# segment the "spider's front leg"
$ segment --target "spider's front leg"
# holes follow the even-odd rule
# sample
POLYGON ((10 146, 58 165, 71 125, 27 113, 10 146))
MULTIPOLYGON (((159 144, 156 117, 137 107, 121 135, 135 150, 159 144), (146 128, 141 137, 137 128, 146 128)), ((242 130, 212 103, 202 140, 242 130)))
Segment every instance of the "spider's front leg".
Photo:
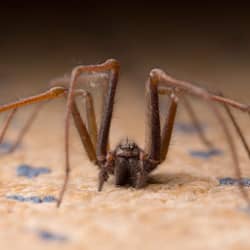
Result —
POLYGON ((160 163, 164 161, 167 155, 171 138, 176 115, 178 102, 178 98, 173 88, 167 91, 163 91, 159 89, 159 82, 153 78, 150 73, 149 79, 146 84, 146 122, 145 149, 145 153, 142 153, 141 161, 142 165, 142 169, 138 176, 138 183, 137 188, 141 187, 145 184, 148 174, 156 168, 160 163), (160 123, 159 98, 159 94, 168 94, 170 98, 169 103, 167 115, 162 128, 160 123))
POLYGON ((108 178, 108 174, 114 167, 113 155, 111 153, 107 154, 109 139, 109 135, 113 110, 114 102, 120 67, 118 62, 114 60, 110 60, 111 66, 109 85, 108 85, 106 98, 104 100, 104 105, 103 112, 101 120, 101 123, 98 135, 96 149, 97 160, 100 167, 99 180, 98 187, 98 191, 101 191, 104 183, 108 178))
POLYGON ((105 182, 108 180, 110 174, 114 174, 115 166, 115 157, 113 153, 114 152, 109 152, 106 158, 106 160, 104 164, 103 162, 99 171, 98 180, 98 191, 101 191, 105 182))
MULTIPOLYGON (((83 73, 87 73, 91 72, 95 73, 108 71, 109 75, 109 81, 107 89, 107 94, 105 99, 104 110, 103 115, 102 113, 101 123, 97 140, 96 147, 96 154, 97 164, 101 169, 105 167, 109 136, 110 127, 113 111, 113 107, 115 95, 116 87, 118 79, 120 66, 117 60, 110 59, 101 64, 84 66, 79 66, 73 69, 71 76, 69 90, 67 98, 67 105, 65 123, 65 177, 62 189, 61 190, 57 204, 57 207, 59 207, 62 201, 67 185, 69 178, 70 167, 69 154, 69 134, 70 116, 74 108, 74 92, 78 77, 83 73)), ((78 122, 81 120, 77 118, 78 122)))

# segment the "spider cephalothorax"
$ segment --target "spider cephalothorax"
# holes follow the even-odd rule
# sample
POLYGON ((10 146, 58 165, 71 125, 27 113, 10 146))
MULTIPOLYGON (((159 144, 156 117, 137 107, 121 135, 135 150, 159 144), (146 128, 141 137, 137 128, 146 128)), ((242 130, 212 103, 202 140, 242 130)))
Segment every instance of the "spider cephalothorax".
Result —
MULTIPOLYGON (((69 82, 69 86, 58 87, 54 87, 44 93, 34 96, 12 103, 0 106, 0 112, 12 109, 0 134, 0 143, 17 108, 22 106, 40 101, 63 97, 67 97, 67 105, 65 127, 65 177, 64 182, 57 205, 59 206, 61 202, 68 183, 70 169, 69 154, 69 128, 71 115, 73 117, 74 123, 86 152, 89 160, 99 167, 99 190, 101 190, 104 183, 108 178, 109 175, 114 175, 115 185, 129 185, 136 188, 143 187, 147 180, 148 174, 154 170, 159 164, 165 161, 168 151, 175 119, 179 98, 183 100, 186 109, 198 131, 198 134, 206 146, 213 147, 212 143, 208 140, 200 128, 200 124, 185 94, 197 97, 204 100, 209 106, 217 119, 220 123, 230 148, 237 178, 241 178, 241 173, 235 145, 226 121, 215 104, 215 102, 223 104, 229 117, 250 157, 250 149, 229 107, 233 107, 244 112, 250 113, 250 106, 235 101, 225 97, 221 94, 215 94, 194 84, 188 82, 175 79, 160 69, 154 69, 150 71, 146 84, 145 89, 146 102, 145 145, 142 150, 137 144, 127 139, 118 144, 115 149, 109 149, 110 130, 114 104, 120 68, 119 61, 110 59, 101 64, 82 66, 78 66, 73 69, 69 82), (97 131, 96 117, 91 93, 83 89, 76 88, 78 79, 84 73, 108 74, 108 83, 102 83, 106 92, 103 96, 103 110, 99 130, 97 131), (167 95, 169 99, 167 115, 164 117, 162 125, 160 120, 159 95, 167 95), (83 97, 86 116, 86 121, 83 120, 77 106, 76 101, 77 96, 83 97)), ((17 142, 18 143, 33 120, 34 116, 38 113, 36 109, 26 126, 22 131, 17 142)), ((249 203, 248 195, 240 184, 241 192, 249 203)))
POLYGON ((131 140, 126 139, 122 141, 117 145, 117 146, 115 150, 115 154, 117 157, 128 158, 137 158, 139 159, 140 154, 141 150, 140 149, 135 142, 131 140))

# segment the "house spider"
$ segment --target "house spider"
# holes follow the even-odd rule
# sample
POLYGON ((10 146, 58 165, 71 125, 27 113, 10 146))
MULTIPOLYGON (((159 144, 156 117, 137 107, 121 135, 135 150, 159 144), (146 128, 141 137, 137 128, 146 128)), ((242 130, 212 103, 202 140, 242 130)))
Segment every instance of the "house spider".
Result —
MULTIPOLYGON (((165 161, 168 151, 176 114, 179 99, 184 100, 185 106, 194 124, 198 129, 199 135, 202 141, 209 147, 213 146, 211 142, 206 138, 200 127, 199 121, 186 96, 187 95, 195 96, 204 100, 209 106, 218 120, 225 134, 231 153, 237 178, 241 178, 241 172, 235 145, 227 124, 214 102, 219 103, 223 105, 243 144, 250 159, 250 151, 246 141, 230 109, 232 107, 250 114, 250 106, 239 103, 231 99, 225 97, 220 93, 214 93, 210 92, 205 89, 188 82, 175 79, 160 69, 152 69, 149 74, 146 84, 146 126, 145 149, 141 149, 136 143, 128 139, 123 141, 116 146, 114 150, 109 150, 109 138, 114 102, 120 67, 119 62, 114 59, 108 59, 103 63, 95 65, 81 66, 75 67, 72 71, 68 86, 53 86, 46 92, 11 103, 0 106, 0 112, 6 111, 12 109, 7 118, 0 134, 0 141, 2 140, 9 125, 17 109, 22 106, 42 101, 58 98, 63 96, 67 98, 65 125, 65 179, 58 199, 57 206, 59 207, 62 201, 68 183, 70 170, 69 151, 69 136, 70 117, 73 116, 73 120, 89 160, 99 167, 99 173, 98 190, 101 191, 104 183, 108 180, 109 175, 114 175, 116 185, 129 185, 135 188, 140 188, 145 186, 149 174, 161 163, 165 161), (92 96, 88 91, 76 88, 78 78, 84 73, 91 73, 98 74, 101 72, 107 72, 109 80, 106 89, 106 93, 104 97, 104 104, 101 121, 98 134, 92 96), (163 126, 160 124, 159 97, 160 94, 169 96, 168 112, 165 118, 163 126), (86 124, 82 119, 75 100, 77 96, 81 96, 85 100, 86 124)), ((41 103, 32 114, 26 125, 21 131, 16 142, 10 151, 13 151, 20 142, 41 107, 41 103)), ((239 186, 244 198, 250 204, 247 191, 241 186, 239 186)))

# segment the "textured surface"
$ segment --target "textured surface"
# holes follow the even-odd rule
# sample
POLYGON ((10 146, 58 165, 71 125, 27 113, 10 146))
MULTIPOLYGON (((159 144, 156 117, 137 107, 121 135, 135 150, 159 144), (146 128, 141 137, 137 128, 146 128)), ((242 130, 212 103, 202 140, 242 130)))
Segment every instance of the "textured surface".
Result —
MULTIPOLYGON (((0 185, 0 243, 1 249, 74 249, 145 249, 228 249, 232 250, 241 249, 250 249, 250 213, 245 204, 236 185, 219 185, 218 178, 234 177, 234 172, 223 134, 214 120, 205 107, 197 106, 197 110, 204 120, 204 127, 205 131, 223 153, 212 155, 208 157, 195 157, 190 151, 206 152, 208 150, 202 146, 197 138, 195 131, 188 129, 189 121, 181 108, 178 117, 178 121, 186 125, 183 132, 180 126, 175 130, 168 158, 153 174, 149 184, 145 189, 137 190, 115 187, 111 179, 104 187, 104 191, 99 194, 96 190, 97 169, 87 159, 74 129, 71 132, 71 157, 72 169, 69 186, 60 210, 55 208, 55 202, 44 203, 28 202, 7 199, 8 196, 35 197, 58 196, 62 184, 64 173, 63 135, 64 101, 59 100, 49 104, 42 112, 19 149, 14 154, 1 156, 0 163, 1 172, 0 185), (43 166, 49 168, 52 172, 32 178, 24 176, 18 176, 16 170, 20 164, 27 164, 33 166, 43 166)), ((118 94, 117 103, 111 135, 111 145, 114 146, 121 138, 128 136, 135 139, 139 144, 143 146, 144 126, 144 101, 143 94, 139 95, 132 89, 120 88, 118 94), (126 96, 130 96, 134 101, 125 105, 126 96)), ((22 124, 32 107, 23 110, 17 117, 8 134, 9 141, 13 140, 22 124)), ((245 177, 250 177, 249 161, 241 145, 237 143, 241 160, 241 166, 245 177)), ((245 115, 238 115, 249 142, 250 141, 249 120, 245 115)))

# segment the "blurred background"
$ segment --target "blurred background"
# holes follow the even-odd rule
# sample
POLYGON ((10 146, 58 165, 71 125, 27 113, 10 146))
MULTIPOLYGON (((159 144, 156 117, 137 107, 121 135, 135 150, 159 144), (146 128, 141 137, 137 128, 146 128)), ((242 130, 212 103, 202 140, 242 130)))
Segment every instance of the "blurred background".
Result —
POLYGON ((74 0, 65 2, 60 1, 42 2, 10 1, 1 4, 0 15, 0 69, 1 103, 10 100, 46 89, 48 81, 69 72, 75 65, 99 63, 110 57, 117 58, 122 64, 121 83, 126 80, 134 86, 143 86, 149 70, 154 67, 159 67, 180 78, 193 81, 206 86, 218 87, 225 84, 231 86, 227 93, 237 95, 236 91, 240 85, 249 86, 250 75, 248 71, 250 63, 250 22, 248 6, 235 5, 227 3, 227 5, 210 3, 195 4, 190 2, 182 4, 162 3, 155 1, 140 3, 136 2, 130 3, 126 1, 78 1, 74 0), (10 87, 14 88, 9 92, 10 87))
MULTIPOLYGON (((117 105, 119 110, 126 111, 129 96, 133 114, 130 118, 143 112, 144 98, 144 84, 150 70, 154 67, 159 67, 180 79, 189 80, 211 89, 218 90, 223 90, 226 95, 244 102, 249 103, 250 59, 250 22, 248 6, 243 6, 230 4, 224 5, 203 2, 199 4, 189 3, 180 4, 153 2, 149 3, 106 1, 78 1, 74 0, 65 2, 57 1, 45 2, 24 2, 12 1, 1 4, 0 15, 0 104, 44 91, 48 88, 48 82, 55 78, 60 77, 70 72, 74 66, 81 64, 93 64, 102 62, 108 58, 115 58, 119 60, 122 66, 117 98, 117 105)), ((115 112, 117 119, 124 117, 120 112, 115 112)), ((130 129, 136 125, 132 124, 130 129)))

